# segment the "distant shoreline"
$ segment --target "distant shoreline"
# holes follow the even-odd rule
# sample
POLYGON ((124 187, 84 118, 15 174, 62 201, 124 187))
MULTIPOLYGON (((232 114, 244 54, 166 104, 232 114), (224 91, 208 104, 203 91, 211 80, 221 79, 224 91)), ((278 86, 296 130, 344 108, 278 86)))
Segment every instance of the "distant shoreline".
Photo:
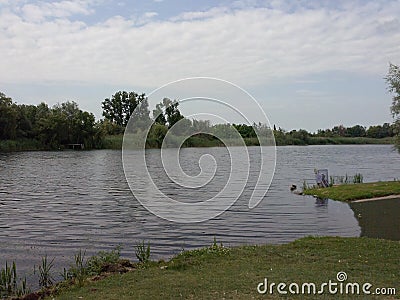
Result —
MULTIPOLYGON (((393 138, 379 138, 357 137, 310 137, 307 143, 301 142, 294 140, 290 143, 280 141, 276 139, 276 146, 301 146, 324 145, 393 145, 394 141, 393 138)), ((57 149, 51 149, 47 148, 38 141, 33 139, 22 139, 18 140, 0 140, 0 152, 14 152, 27 151, 66 150, 61 148, 57 149)), ((215 140, 196 138, 193 138, 189 140, 190 141, 182 146, 186 148, 197 147, 219 147, 224 146, 221 141, 215 139, 215 140)), ((105 149, 113 149, 117 150, 122 149, 123 135, 108 135, 104 137, 104 141, 102 146, 92 150, 105 149)), ((247 146, 259 146, 260 144, 257 138, 243 138, 247 146)), ((149 146, 148 148, 156 149, 160 147, 153 147, 149 146)))

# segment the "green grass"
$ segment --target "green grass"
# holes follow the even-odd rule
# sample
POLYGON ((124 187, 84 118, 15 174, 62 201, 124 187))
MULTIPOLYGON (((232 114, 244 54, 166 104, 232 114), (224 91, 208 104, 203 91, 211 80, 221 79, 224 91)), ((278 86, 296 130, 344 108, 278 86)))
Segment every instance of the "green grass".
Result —
POLYGON ((350 184, 344 184, 330 187, 326 188, 317 188, 305 189, 304 194, 308 195, 312 195, 321 198, 327 198, 335 200, 344 201, 348 201, 362 199, 367 199, 376 197, 380 197, 392 195, 400 195, 400 181, 394 181, 390 182, 376 182, 372 183, 350 184))
MULTIPOLYGON (((124 274, 115 274, 98 281, 85 281, 83 287, 73 286, 54 296, 54 299, 221 299, 264 299, 279 298, 276 289, 273 295, 258 295, 257 284, 267 278, 269 283, 274 282, 296 283, 300 285, 305 282, 314 282, 318 288, 321 284, 330 280, 337 282, 336 276, 338 272, 343 271, 347 273, 348 278, 347 282, 370 283, 375 287, 394 287, 399 295, 400 262, 399 258, 400 242, 365 238, 307 237, 285 245, 242 246, 228 249, 215 244, 206 248, 182 253, 168 262, 150 263, 124 274)), ((326 293, 322 298, 337 299, 350 299, 349 295, 330 295, 326 293)), ((293 296, 289 294, 286 298, 305 299, 304 295, 293 296)), ((307 298, 321 299, 321 295, 313 295, 307 298)), ((367 299, 375 299, 373 295, 367 299)), ((376 299, 386 299, 381 296, 376 299)))
POLYGON ((384 138, 378 139, 379 138, 357 137, 310 137, 308 143, 310 145, 336 144, 340 145, 341 144, 393 144, 395 140, 391 137, 384 138))
POLYGON ((19 139, 17 140, 0 140, 0 152, 8 152, 23 151, 27 151, 42 150, 46 148, 38 141, 34 139, 19 139))
POLYGON ((123 134, 119 134, 121 135, 107 135, 104 137, 103 144, 103 149, 113 149, 117 150, 122 149, 123 138, 123 134))
MULTIPOLYGON (((394 138, 386 138, 380 139, 361 137, 357 138, 347 137, 334 137, 330 138, 324 137, 310 137, 307 142, 288 138, 284 140, 277 138, 276 143, 277 146, 291 145, 315 145, 338 144, 394 144, 394 138)), ((30 151, 51 149, 45 146, 35 139, 21 139, 17 140, 0 140, 0 152, 30 151)), ((187 140, 187 142, 182 146, 187 147, 213 147, 224 146, 218 139, 214 139, 194 136, 187 140)), ((112 149, 119 150, 122 148, 123 138, 123 134, 117 135, 108 135, 104 136, 102 143, 97 147, 103 149, 112 149)), ((261 144, 257 138, 244 138, 245 144, 248 146, 257 146, 261 144)), ((149 148, 158 148, 157 144, 151 143, 153 141, 149 141, 149 148)), ((268 144, 267 141, 263 141, 263 145, 268 144)), ((239 145, 242 144, 235 142, 239 145)), ((228 142, 231 142, 228 138, 228 142)))

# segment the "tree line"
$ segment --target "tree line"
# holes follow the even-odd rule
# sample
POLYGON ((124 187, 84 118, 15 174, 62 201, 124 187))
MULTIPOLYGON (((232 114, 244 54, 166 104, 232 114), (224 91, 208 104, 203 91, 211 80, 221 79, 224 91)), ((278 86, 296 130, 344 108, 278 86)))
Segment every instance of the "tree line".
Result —
POLYGON ((315 133, 311 133, 303 129, 297 130, 286 131, 280 128, 278 130, 274 125, 274 134, 277 145, 299 145, 322 144, 328 144, 365 143, 369 143, 374 142, 372 139, 379 139, 375 142, 383 142, 381 140, 386 138, 385 143, 390 142, 396 133, 395 124, 384 123, 383 125, 378 125, 367 127, 359 125, 348 127, 341 125, 335 126, 331 129, 320 129, 315 133))
POLYGON ((248 145, 260 145, 259 137, 270 138, 273 132, 277 145, 337 144, 354 143, 368 143, 373 141, 367 139, 385 139, 390 142, 393 136, 400 151, 400 67, 390 64, 386 80, 389 92, 393 93, 393 99, 391 109, 394 120, 393 124, 386 123, 368 127, 357 125, 349 127, 339 125, 329 129, 321 129, 313 134, 303 129, 287 131, 281 128, 270 128, 265 124, 220 124, 212 125, 208 120, 191 120, 184 117, 179 110, 179 101, 164 98, 157 104, 150 115, 148 100, 144 93, 139 94, 135 92, 118 91, 109 98, 104 99, 101 103, 103 119, 96 120, 92 113, 81 110, 76 102, 72 101, 63 102, 50 107, 44 101, 38 105, 16 104, 11 98, 0 92, 0 150, 11 150, 62 149, 71 144, 84 144, 86 149, 95 149, 108 148, 107 137, 114 136, 119 136, 117 147, 121 146, 123 134, 131 116, 134 115, 136 120, 153 123, 148 134, 146 142, 147 147, 157 148, 161 146, 168 131, 172 129, 172 135, 181 136, 192 136, 184 142, 184 146, 218 146, 222 145, 220 138, 234 139, 238 132, 248 145))
POLYGON ((38 105, 15 104, 11 98, 6 96, 4 93, 0 93, 0 140, 3 142, 1 147, 10 150, 39 149, 60 149, 63 145, 72 144, 84 144, 88 149, 99 148, 101 141, 101 134, 99 128, 99 124, 92 113, 80 110, 76 102, 70 101, 55 105, 52 108, 43 102, 38 105))

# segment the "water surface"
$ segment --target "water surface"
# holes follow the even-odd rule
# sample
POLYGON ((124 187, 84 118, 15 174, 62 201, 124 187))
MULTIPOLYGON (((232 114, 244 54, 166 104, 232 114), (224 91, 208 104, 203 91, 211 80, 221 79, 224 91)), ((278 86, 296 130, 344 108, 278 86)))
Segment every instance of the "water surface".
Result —
MULTIPOLYGON (((0 262, 16 260, 18 268, 28 274, 45 254, 54 257, 58 269, 69 264, 74 253, 85 248, 88 255, 122 245, 122 256, 134 259, 134 246, 138 241, 145 240, 151 243, 153 259, 167 258, 183 250, 209 245, 214 238, 228 246, 241 244, 286 243, 307 235, 352 236, 368 235, 370 231, 361 230, 359 220, 350 206, 346 203, 328 200, 317 200, 311 197, 293 195, 289 190, 289 185, 296 184, 300 187, 304 179, 312 178, 314 168, 328 168, 331 175, 340 175, 362 173, 365 181, 392 180, 400 177, 400 156, 388 145, 367 145, 363 146, 294 146, 278 147, 276 171, 269 191, 264 199, 255 209, 249 210, 247 205, 255 178, 250 178, 249 184, 240 198, 230 209, 218 217, 206 222, 191 224, 178 224, 167 221, 153 215, 143 208, 133 196, 126 182, 121 161, 121 152, 111 150, 51 152, 28 152, 0 154, 0 262)), ((201 200, 217 191, 219 185, 226 180, 226 171, 229 167, 225 148, 189 148, 180 153, 185 172, 196 174, 198 170, 198 157, 207 153, 213 155, 219 165, 213 183, 206 189, 188 191, 177 187, 160 175, 158 182, 165 192, 186 199, 201 200)), ((257 147, 250 147, 250 158, 257 160, 257 147)), ((399 202, 391 205, 390 212, 400 213, 399 202)), ((159 150, 151 150, 148 155, 157 157, 159 150)), ((358 210, 367 205, 359 203, 353 208, 358 210)), ((378 233, 382 231, 378 224, 374 227, 378 233)), ((369 210, 377 210, 380 206, 377 201, 377 206, 369 210)))

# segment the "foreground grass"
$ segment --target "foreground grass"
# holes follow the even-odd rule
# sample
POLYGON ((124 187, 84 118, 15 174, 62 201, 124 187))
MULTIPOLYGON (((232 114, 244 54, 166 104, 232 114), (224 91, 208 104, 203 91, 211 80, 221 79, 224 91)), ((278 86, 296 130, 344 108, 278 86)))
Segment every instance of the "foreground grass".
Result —
MULTIPOLYGON (((364 238, 308 237, 283 245, 246 246, 227 249, 223 247, 217 246, 182 253, 168 262, 150 263, 129 273, 112 275, 99 281, 86 281, 83 287, 73 286, 55 296, 55 299, 217 299, 279 298, 275 289, 273 294, 260 295, 257 291, 257 284, 267 278, 269 283, 274 282, 296 283, 313 282, 318 286, 330 280, 337 282, 336 276, 339 271, 347 272, 348 282, 371 283, 373 291, 377 287, 394 287, 399 296, 400 258, 400 242, 364 238)), ((296 296, 289 294, 290 298, 302 299, 307 298, 321 299, 322 295, 296 296)), ((330 295, 326 292, 322 297, 349 299, 350 295, 330 295)), ((375 299, 385 299, 381 296, 375 299)), ((393 299, 393 295, 386 298, 393 299)), ((368 299, 374 299, 373 295, 368 299)))
POLYGON ((326 188, 319 188, 305 189, 304 194, 308 195, 312 195, 321 198, 327 198, 335 200, 344 201, 348 201, 362 199, 367 199, 376 197, 380 197, 392 195, 400 195, 400 181, 394 181, 390 182, 376 182, 372 183, 350 184, 344 184, 330 187, 326 188))

